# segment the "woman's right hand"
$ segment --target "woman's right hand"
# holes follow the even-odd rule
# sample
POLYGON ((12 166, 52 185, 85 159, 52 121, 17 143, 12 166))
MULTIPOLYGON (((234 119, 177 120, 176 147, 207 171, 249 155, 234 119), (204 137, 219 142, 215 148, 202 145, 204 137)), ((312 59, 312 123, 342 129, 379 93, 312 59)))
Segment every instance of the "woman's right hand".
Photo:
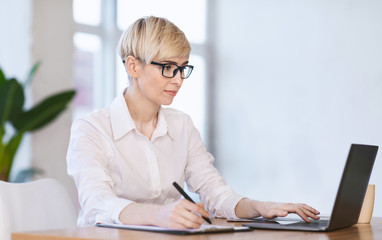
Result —
POLYGON ((155 215, 155 221, 157 226, 164 227, 180 229, 193 228, 199 228, 204 221, 204 220, 201 216, 208 218, 209 214, 204 208, 204 203, 193 203, 185 199, 181 199, 176 202, 166 205, 160 206, 155 215))

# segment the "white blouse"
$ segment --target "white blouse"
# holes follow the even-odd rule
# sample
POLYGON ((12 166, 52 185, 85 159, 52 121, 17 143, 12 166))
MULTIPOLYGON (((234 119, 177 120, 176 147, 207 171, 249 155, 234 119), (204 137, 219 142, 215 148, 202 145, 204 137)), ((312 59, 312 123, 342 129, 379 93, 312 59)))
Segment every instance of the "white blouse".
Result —
POLYGON ((214 157, 207 152, 198 132, 189 116, 179 111, 169 108, 160 108, 157 125, 151 140, 138 132, 132 119, 126 103, 122 94, 119 94, 108 108, 98 110, 85 117, 78 119, 73 123, 67 157, 68 174, 73 177, 78 190, 78 195, 81 208, 78 220, 78 225, 93 225, 98 222, 112 222, 119 223, 120 212, 130 203, 168 204, 178 200, 182 196, 171 184, 175 181, 182 186, 186 180, 189 190, 199 194, 202 201, 216 217, 235 217, 235 206, 242 197, 234 192, 225 182, 213 165, 214 157))

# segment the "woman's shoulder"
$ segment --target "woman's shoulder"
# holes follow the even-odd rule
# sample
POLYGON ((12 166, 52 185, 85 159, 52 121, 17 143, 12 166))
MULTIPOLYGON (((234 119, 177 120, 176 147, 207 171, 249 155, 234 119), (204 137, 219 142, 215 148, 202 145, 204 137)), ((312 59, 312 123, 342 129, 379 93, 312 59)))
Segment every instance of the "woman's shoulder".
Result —
POLYGON ((94 121, 106 119, 110 118, 110 113, 109 108, 99 108, 101 109, 96 109, 90 112, 86 113, 82 115, 77 118, 77 119, 81 120, 80 119, 88 121, 94 121))
POLYGON ((164 117, 169 125, 177 129, 184 129, 182 130, 189 129, 193 129, 194 124, 190 116, 186 113, 182 111, 173 108, 165 107, 167 108, 162 108, 162 110, 164 117))
POLYGON ((107 126, 110 126, 110 113, 109 108, 102 108, 100 109, 96 109, 89 113, 84 114, 80 116, 74 120, 73 125, 81 126, 83 127, 87 126, 91 126, 97 128, 103 128, 107 126))

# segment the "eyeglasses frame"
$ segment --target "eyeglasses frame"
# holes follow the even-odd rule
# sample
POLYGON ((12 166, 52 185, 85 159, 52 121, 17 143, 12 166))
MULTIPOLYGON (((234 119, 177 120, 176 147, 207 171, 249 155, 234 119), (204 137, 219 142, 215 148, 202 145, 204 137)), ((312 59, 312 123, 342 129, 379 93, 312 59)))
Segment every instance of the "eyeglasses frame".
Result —
POLYGON ((182 77, 182 74, 180 74, 180 77, 183 79, 187 79, 191 74, 193 70, 194 66, 190 65, 179 66, 175 64, 164 64, 153 61, 149 64, 157 65, 162 67, 162 76, 168 78, 174 78, 178 72, 180 69, 180 71, 184 71, 185 68, 188 67, 191 69, 190 72, 187 77, 182 77), (173 71, 173 76, 171 77, 165 76, 164 73, 164 67, 168 65, 174 65, 178 67, 173 71))

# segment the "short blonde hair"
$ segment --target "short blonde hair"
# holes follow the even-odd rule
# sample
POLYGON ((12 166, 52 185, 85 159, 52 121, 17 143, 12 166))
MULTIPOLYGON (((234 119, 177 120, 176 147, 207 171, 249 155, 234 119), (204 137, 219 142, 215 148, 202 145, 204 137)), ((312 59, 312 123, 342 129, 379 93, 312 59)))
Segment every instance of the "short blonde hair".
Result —
POLYGON ((179 28, 167 19, 152 16, 141 18, 135 21, 129 28, 125 30, 120 39, 118 49, 122 61, 126 59, 129 55, 135 57, 146 63, 150 63, 154 58, 158 59, 162 59, 174 57, 188 57, 191 50, 190 44, 185 35, 179 28))

